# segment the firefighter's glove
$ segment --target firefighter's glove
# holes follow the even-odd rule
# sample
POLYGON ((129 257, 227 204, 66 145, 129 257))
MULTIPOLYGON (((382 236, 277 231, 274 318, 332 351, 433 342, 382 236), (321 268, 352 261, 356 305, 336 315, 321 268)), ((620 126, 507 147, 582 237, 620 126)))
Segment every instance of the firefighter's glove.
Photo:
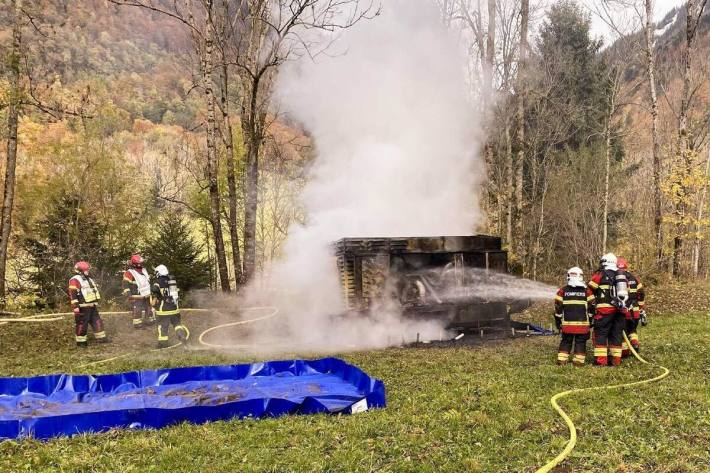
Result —
POLYGON ((640 313, 640 318, 639 320, 642 326, 646 326, 648 322, 647 317, 645 310, 641 310, 640 313))
POLYGON ((76 316, 80 315, 80 309, 79 307, 75 307, 74 309, 73 307, 73 314, 76 316))

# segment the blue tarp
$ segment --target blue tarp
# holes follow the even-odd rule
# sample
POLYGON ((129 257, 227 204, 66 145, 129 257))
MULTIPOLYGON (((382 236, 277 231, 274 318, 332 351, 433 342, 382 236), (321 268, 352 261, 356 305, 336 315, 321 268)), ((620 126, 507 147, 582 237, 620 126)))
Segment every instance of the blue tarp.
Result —
POLYGON ((42 439, 85 432, 99 432, 114 428, 159 428, 185 421, 197 423, 234 418, 279 416, 288 414, 351 413, 385 406, 385 389, 382 381, 371 378, 357 367, 335 357, 316 360, 288 360, 236 365, 204 366, 138 371, 101 375, 81 375, 59 374, 21 378, 0 378, 0 439, 31 437, 42 439))

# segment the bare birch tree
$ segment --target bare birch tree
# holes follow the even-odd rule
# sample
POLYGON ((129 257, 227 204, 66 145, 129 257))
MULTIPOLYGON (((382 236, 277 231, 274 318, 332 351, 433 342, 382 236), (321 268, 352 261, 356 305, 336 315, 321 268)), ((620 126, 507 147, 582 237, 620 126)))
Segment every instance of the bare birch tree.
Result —
POLYGON ((279 66, 288 60, 306 55, 317 55, 327 47, 328 41, 324 34, 315 39, 315 31, 329 33, 350 27, 359 21, 377 14, 371 3, 362 6, 360 0, 278 0, 274 2, 263 0, 245 0, 234 18, 234 27, 244 33, 233 36, 234 42, 231 48, 231 61, 237 68, 241 83, 241 97, 240 116, 246 151, 244 234, 244 279, 249 280, 254 274, 256 263, 257 216, 259 180, 259 159, 270 121, 275 117, 269 111, 274 77, 279 66))

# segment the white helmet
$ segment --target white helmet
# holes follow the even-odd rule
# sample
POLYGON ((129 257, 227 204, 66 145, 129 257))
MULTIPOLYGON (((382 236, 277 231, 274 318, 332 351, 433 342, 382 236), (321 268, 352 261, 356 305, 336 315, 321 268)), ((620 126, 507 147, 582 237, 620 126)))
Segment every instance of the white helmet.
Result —
POLYGON ((585 286, 585 284, 583 276, 583 272, 581 268, 575 266, 571 268, 567 271, 567 279, 568 285, 572 286, 583 287, 585 286))
POLYGON ((166 266, 164 265, 160 265, 155 268, 156 277, 157 276, 168 276, 169 272, 166 266))
POLYGON ((607 253, 601 257, 600 264, 605 269, 613 270, 617 270, 617 256, 612 253, 607 253))

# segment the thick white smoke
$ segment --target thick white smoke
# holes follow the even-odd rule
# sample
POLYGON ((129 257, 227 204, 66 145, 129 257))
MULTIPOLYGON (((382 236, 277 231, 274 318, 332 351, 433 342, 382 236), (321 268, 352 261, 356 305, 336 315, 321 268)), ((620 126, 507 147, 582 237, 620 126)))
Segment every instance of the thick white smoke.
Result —
POLYGON ((291 227, 282 259, 270 269, 272 292, 269 303, 280 308, 279 324, 287 323, 288 338, 333 348, 381 346, 416 337, 438 337, 442 328, 434 324, 423 325, 401 319, 396 311, 384 309, 370 318, 356 320, 330 317, 343 311, 342 292, 330 243, 342 237, 420 236, 471 234, 480 215, 477 194, 483 170, 478 155, 481 112, 469 102, 465 77, 465 58, 455 40, 442 24, 433 2, 424 0, 386 1, 379 17, 359 23, 344 33, 335 47, 344 54, 325 56, 292 64, 280 74, 276 94, 285 112, 303 125, 313 137, 317 155, 301 200, 308 216, 308 225, 291 227))

